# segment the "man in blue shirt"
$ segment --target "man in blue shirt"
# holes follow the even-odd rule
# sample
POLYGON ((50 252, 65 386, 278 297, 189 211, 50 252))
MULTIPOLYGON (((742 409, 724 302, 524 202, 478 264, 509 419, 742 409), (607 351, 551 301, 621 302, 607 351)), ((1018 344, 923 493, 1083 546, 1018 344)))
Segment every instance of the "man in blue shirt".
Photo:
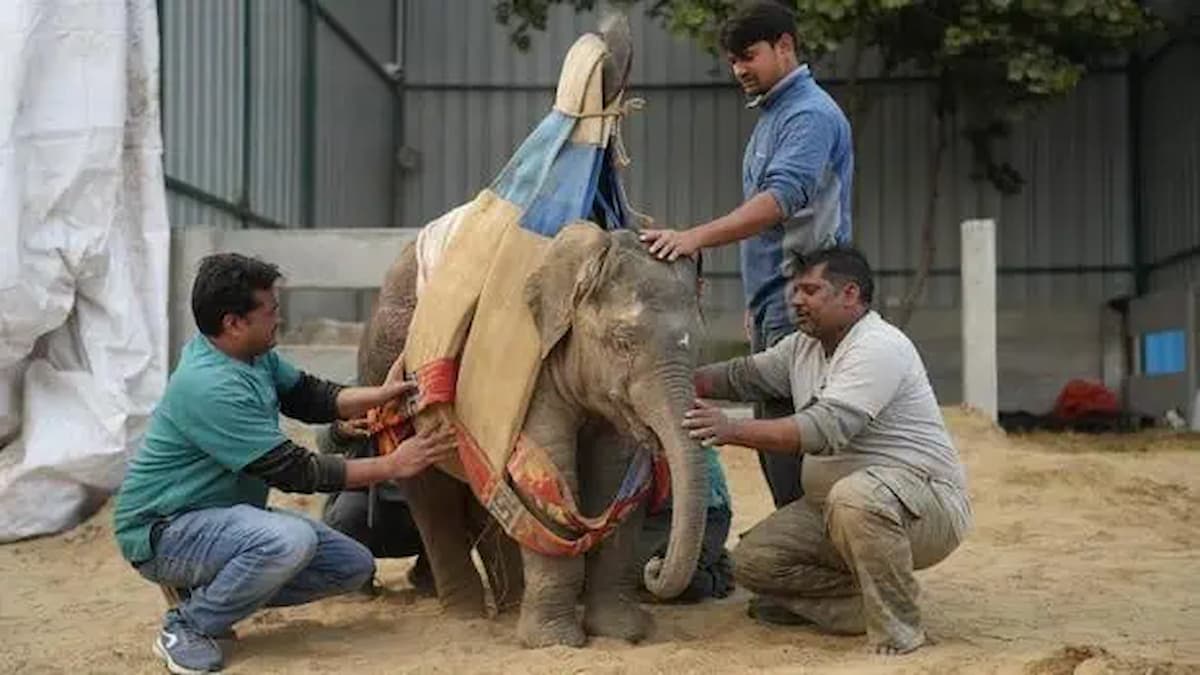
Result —
POLYGON ((232 634, 231 626, 262 607, 295 605, 360 588, 375 572, 372 552, 348 536, 303 515, 267 508, 269 488, 292 492, 336 492, 412 475, 453 456, 456 442, 447 430, 412 436, 388 456, 357 459, 315 453, 290 441, 279 428, 279 414, 314 423, 352 418, 414 390, 397 367, 379 387, 343 387, 299 371, 274 351, 279 305, 274 286, 280 274, 274 265, 233 253, 211 255, 201 263, 192 290, 192 310, 200 332, 185 347, 115 500, 114 532, 122 554, 140 574, 151 581, 182 590, 186 599, 168 611, 153 648, 173 673, 213 672, 223 668, 223 654, 215 640, 232 634))
MULTIPOLYGON (((747 326, 753 353, 764 351, 795 331, 786 297, 785 253, 804 255, 850 241, 853 152, 850 124, 836 102, 814 80, 807 65, 798 63, 794 14, 781 3, 765 1, 743 5, 722 28, 720 42, 735 76, 750 100, 748 105, 762 111, 743 155, 743 203, 731 212, 709 222, 683 230, 645 230, 641 236, 656 256, 669 260, 715 246, 740 242, 741 273, 747 305, 747 326)), ((800 458, 759 452, 759 460, 778 508, 800 497, 800 458)), ((773 418, 790 414, 794 410, 789 400, 756 405, 756 418, 773 418)))

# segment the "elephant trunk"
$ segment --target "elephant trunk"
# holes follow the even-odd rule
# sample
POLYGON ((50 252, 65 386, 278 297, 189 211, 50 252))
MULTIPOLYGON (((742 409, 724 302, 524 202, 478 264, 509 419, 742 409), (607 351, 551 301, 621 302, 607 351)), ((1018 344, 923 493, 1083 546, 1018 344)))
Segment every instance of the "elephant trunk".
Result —
POLYGON ((680 368, 683 374, 666 378, 656 389, 661 393, 651 395, 641 406, 646 422, 657 437, 667 459, 671 476, 672 508, 671 528, 665 557, 650 559, 644 571, 644 582, 647 589, 657 597, 667 599, 674 598, 686 589, 696 569, 704 533, 709 490, 707 465, 699 445, 690 438, 682 426, 684 414, 691 406, 695 394, 689 370, 680 368))

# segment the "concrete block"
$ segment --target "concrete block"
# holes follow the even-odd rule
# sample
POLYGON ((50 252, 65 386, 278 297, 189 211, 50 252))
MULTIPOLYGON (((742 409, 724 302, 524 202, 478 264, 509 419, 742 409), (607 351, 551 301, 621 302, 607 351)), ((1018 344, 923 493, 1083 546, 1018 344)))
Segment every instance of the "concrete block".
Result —
POLYGON ((963 398, 965 403, 983 412, 993 420, 997 420, 998 402, 998 376, 997 371, 995 223, 991 220, 969 220, 962 224, 962 251, 961 255, 963 343, 963 398))

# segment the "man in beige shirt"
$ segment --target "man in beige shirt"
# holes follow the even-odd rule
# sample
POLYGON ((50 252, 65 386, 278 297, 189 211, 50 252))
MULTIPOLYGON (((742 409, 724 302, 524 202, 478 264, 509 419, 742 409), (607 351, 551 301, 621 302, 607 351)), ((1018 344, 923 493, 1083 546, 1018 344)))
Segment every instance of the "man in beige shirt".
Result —
POLYGON ((955 550, 972 525, 964 468, 948 434, 920 356, 909 338, 870 309, 874 285, 869 264, 856 249, 838 247, 793 260, 788 299, 796 313, 799 330, 765 352, 703 367, 696 372, 697 395, 703 398, 748 401, 791 396, 797 408, 793 416, 769 420, 731 420, 713 405, 698 400, 683 422, 693 437, 711 445, 733 445, 806 456, 802 499, 780 508, 746 534, 733 553, 736 580, 757 594, 750 607, 750 616, 773 623, 811 623, 829 632, 867 635, 873 650, 884 654, 908 653, 926 642, 917 604, 918 586, 912 570, 933 566, 955 550))

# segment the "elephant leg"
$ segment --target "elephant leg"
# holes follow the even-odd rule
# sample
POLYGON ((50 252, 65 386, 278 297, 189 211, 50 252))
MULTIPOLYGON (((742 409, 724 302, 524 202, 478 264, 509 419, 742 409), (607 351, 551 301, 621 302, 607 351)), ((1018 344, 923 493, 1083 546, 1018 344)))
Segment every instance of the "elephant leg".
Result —
MULTIPOLYGON (((586 575, 584 599, 584 629, 587 634, 617 638, 636 643, 645 638, 651 628, 651 617, 637 602, 637 581, 641 572, 636 563, 636 545, 642 530, 646 506, 640 504, 613 533, 586 557, 586 575)), ((607 507, 618 490, 630 461, 637 449, 634 441, 605 424, 585 427, 580 440, 580 469, 582 478, 584 509, 589 515, 598 513, 607 507)))
POLYGON ((481 558, 492 592, 497 614, 501 614, 519 606, 524 589, 524 577, 523 562, 519 545, 505 533, 499 524, 472 495, 468 513, 472 520, 472 530, 475 547, 481 558))
POLYGON ((557 645, 581 647, 586 643, 586 637, 580 625, 576 612, 576 602, 583 587, 585 568, 584 557, 566 557, 546 556, 522 547, 525 573, 525 590, 518 626, 518 638, 525 647, 536 648, 557 645))
POLYGON ((636 643, 644 639, 652 627, 652 617, 639 604, 637 598, 637 576, 640 572, 635 559, 636 542, 644 523, 645 506, 638 506, 607 540, 586 557, 586 567, 584 629, 587 634, 617 638, 636 643))
POLYGON ((404 488, 413 518, 420 532, 425 551, 428 557, 439 599, 444 609, 454 615, 473 618, 484 615, 484 591, 479 573, 470 555, 473 542, 470 534, 469 501, 475 501, 466 485, 435 468, 431 468, 404 482, 404 488), (464 489, 468 492, 464 500, 464 489))
MULTIPOLYGON (((576 613, 576 606, 583 589, 585 562, 583 557, 545 556, 522 546, 525 588, 518 627, 518 639, 527 647, 558 645, 580 647, 587 641, 576 613)), ((576 452, 579 427, 577 412, 556 389, 548 367, 543 367, 526 417, 524 431, 529 441, 545 449, 568 489, 577 494, 579 484, 576 452)))

